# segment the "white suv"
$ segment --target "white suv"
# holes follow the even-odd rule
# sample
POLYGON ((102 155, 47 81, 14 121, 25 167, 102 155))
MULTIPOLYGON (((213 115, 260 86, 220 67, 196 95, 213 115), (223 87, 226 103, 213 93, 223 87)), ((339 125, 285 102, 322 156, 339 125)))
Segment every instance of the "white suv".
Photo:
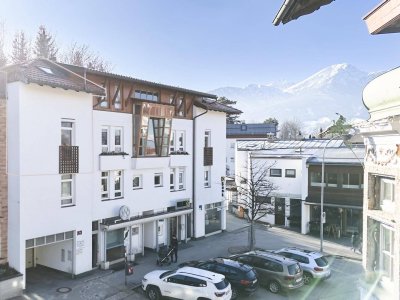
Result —
POLYGON ((331 276, 331 272, 328 260, 323 254, 319 252, 301 249, 294 247, 290 247, 284 248, 274 251, 273 252, 298 261, 303 271, 304 284, 308 284, 314 279, 327 279, 331 276))
POLYGON ((232 295, 230 283, 226 280, 224 275, 204 270, 191 267, 183 267, 172 271, 160 270, 153 271, 145 275, 142 281, 142 287, 150 300, 158 300, 165 296, 170 298, 190 300, 213 299, 230 300, 232 295))

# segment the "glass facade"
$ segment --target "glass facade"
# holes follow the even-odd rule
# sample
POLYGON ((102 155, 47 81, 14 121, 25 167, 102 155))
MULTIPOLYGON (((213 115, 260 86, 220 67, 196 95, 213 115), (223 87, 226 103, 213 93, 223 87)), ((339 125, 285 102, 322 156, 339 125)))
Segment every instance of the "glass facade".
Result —
POLYGON ((221 230, 221 202, 215 202, 217 203, 207 204, 205 207, 205 234, 207 234, 215 232, 221 230))

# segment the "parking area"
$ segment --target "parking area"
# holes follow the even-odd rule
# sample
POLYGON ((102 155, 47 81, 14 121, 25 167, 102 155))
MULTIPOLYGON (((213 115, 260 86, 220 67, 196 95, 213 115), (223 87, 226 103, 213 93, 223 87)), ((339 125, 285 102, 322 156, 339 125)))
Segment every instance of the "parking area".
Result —
MULTIPOLYGON (((157 254, 149 252, 144 256, 137 257, 133 275, 127 278, 127 285, 125 286, 124 270, 96 270, 90 273, 73 279, 60 276, 46 276, 46 272, 42 273, 43 283, 38 280, 36 284, 29 287, 25 292, 23 296, 15 299, 98 299, 118 300, 123 299, 147 299, 140 290, 141 280, 146 273, 160 268, 156 265, 157 254), (63 290, 59 291, 59 287, 67 287, 71 290, 63 290)), ((288 299, 354 299, 358 293, 357 286, 358 278, 362 277, 361 255, 353 253, 348 246, 326 241, 324 245, 325 252, 333 257, 332 275, 330 279, 315 286, 302 287, 297 291, 275 295, 262 288, 251 296, 242 299, 288 299)), ((172 269, 182 262, 195 259, 204 260, 215 257, 232 255, 234 251, 242 251, 247 242, 247 222, 230 215, 226 231, 206 238, 193 241, 180 245, 178 255, 178 264, 173 264, 161 267, 165 269, 172 269)), ((311 236, 305 236, 298 233, 275 227, 269 228, 258 224, 256 231, 256 245, 261 248, 268 249, 277 249, 288 246, 295 246, 315 250, 319 250, 319 239, 311 236)))

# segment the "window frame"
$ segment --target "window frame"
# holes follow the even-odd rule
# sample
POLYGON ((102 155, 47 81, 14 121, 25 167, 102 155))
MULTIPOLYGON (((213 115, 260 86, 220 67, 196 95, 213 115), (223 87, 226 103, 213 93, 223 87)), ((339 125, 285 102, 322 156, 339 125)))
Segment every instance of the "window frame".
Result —
POLYGON ((133 175, 132 182, 132 188, 133 190, 142 189, 142 175, 140 174, 136 175, 133 175), (134 184, 135 178, 138 178, 139 183, 136 187, 134 184))
POLYGON ((170 191, 175 191, 175 174, 174 169, 171 169, 170 174, 170 191))
POLYGON ((288 178, 296 178, 296 169, 285 169, 285 177, 288 178), (293 175, 289 175, 288 172, 289 171, 293 171, 294 173, 293 175))
POLYGON ((185 169, 183 168, 179 168, 178 171, 178 181, 177 179, 178 186, 178 190, 184 190, 185 188, 185 169))
POLYGON ((105 126, 102 126, 101 131, 101 145, 102 153, 106 153, 110 151, 110 132, 109 127, 105 126), (106 144, 103 143, 103 134, 104 130, 106 134, 106 144))
POLYGON ((381 207, 385 207, 383 206, 393 204, 395 201, 395 181, 396 180, 392 179, 381 177, 380 180, 380 189, 379 202, 381 207), (386 191, 385 187, 389 186, 388 185, 391 187, 391 192, 390 190, 391 198, 392 199, 386 199, 386 191))
POLYGON ((110 173, 107 171, 101 171, 101 200, 106 200, 110 199, 110 173), (106 193, 103 189, 103 180, 106 180, 106 186, 107 188, 106 193), (106 197, 103 196, 106 195, 106 197), (103 174, 104 173, 106 174, 103 174))
POLYGON ((364 175, 357 173, 345 173, 341 176, 343 176, 342 181, 342 188, 349 189, 359 189, 363 188, 363 182, 362 184, 363 176, 364 175), (353 185, 349 183, 351 183, 350 176, 353 175, 358 177, 357 183, 358 181, 358 184, 357 185, 353 185), (348 183, 348 184, 345 184, 345 182, 348 183))
POLYGON ((122 198, 123 196, 123 171, 121 170, 114 170, 113 173, 113 193, 114 199, 122 198), (119 177, 119 189, 116 188, 118 179, 119 177), (119 193, 119 195, 116 194, 119 193))
POLYGON ((154 187, 163 187, 163 173, 155 173, 154 176, 154 187), (159 177, 159 183, 156 183, 156 178, 159 177))
POLYGON ((61 145, 64 146, 73 146, 74 144, 74 129, 75 125, 73 121, 69 119, 61 119, 61 145), (70 141, 68 143, 64 143, 64 133, 67 132, 68 132, 70 141), (66 123, 71 124, 71 126, 65 126, 66 123))
POLYGON ((204 147, 206 148, 211 147, 211 130, 205 130, 204 133, 204 147))
POLYGON ((211 168, 209 167, 205 167, 204 170, 204 187, 206 188, 210 188, 211 186, 211 168))
POLYGON ((66 207, 71 206, 75 204, 74 199, 74 175, 72 174, 61 174, 61 199, 61 207, 66 207), (67 196, 63 196, 63 184, 66 184, 64 183, 69 183, 70 187, 69 186, 70 194, 67 196), (68 176, 70 177, 66 178, 64 177, 68 176), (64 201, 69 201, 67 202, 64 201))
POLYGON ((276 168, 270 168, 269 173, 270 177, 282 177, 282 169, 276 168), (278 173, 280 174, 273 174, 273 171, 279 171, 278 173))

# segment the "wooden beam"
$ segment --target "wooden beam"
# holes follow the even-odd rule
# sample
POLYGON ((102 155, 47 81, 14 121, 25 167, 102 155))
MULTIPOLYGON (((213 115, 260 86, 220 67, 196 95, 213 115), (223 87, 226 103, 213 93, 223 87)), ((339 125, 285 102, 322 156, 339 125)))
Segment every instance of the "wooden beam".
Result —
POLYGON ((131 87, 125 101, 125 106, 128 106, 129 101, 127 100, 131 100, 130 99, 134 90, 134 84, 131 84, 131 87))

